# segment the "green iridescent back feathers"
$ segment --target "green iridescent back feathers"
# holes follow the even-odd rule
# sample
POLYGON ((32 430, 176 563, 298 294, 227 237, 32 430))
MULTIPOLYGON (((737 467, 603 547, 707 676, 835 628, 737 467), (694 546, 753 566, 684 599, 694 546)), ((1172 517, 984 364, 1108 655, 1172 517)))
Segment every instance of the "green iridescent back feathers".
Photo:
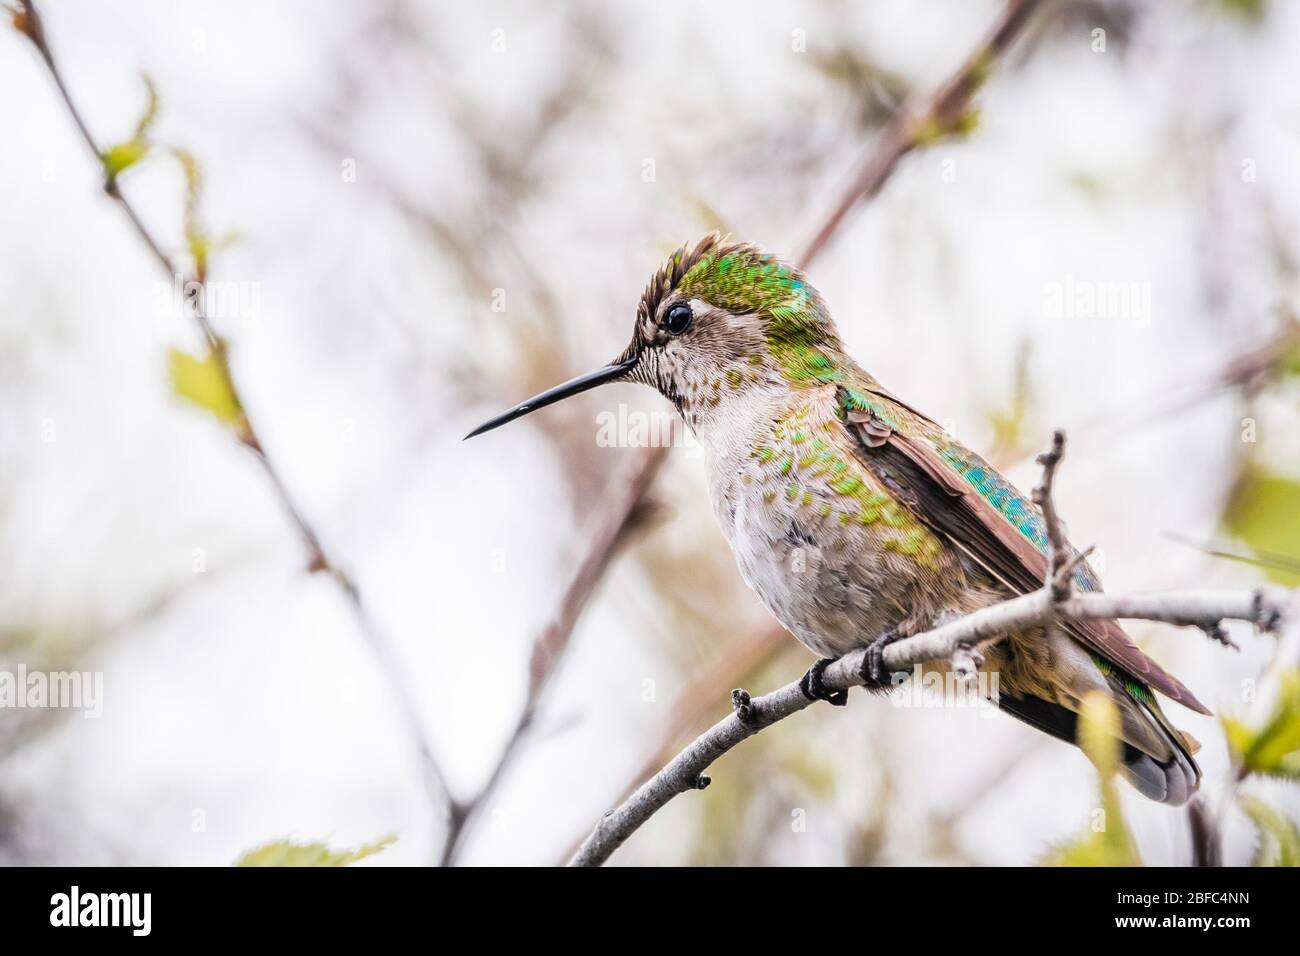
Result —
MULTIPOLYGON (((1048 545, 1044 520, 1029 500, 978 455, 961 445, 934 423, 918 415, 905 422, 874 394, 882 391, 877 382, 846 355, 821 299, 799 270, 749 244, 723 244, 716 234, 706 238, 692 250, 678 249, 661 274, 669 286, 690 297, 698 297, 729 311, 754 313, 763 319, 770 353, 788 384, 794 389, 835 384, 841 385, 845 411, 869 411, 891 427, 928 442, 956 474, 966 481, 1033 545, 1045 553, 1048 545)), ((1100 584, 1087 565, 1080 565, 1074 577, 1082 590, 1099 590, 1100 584)))

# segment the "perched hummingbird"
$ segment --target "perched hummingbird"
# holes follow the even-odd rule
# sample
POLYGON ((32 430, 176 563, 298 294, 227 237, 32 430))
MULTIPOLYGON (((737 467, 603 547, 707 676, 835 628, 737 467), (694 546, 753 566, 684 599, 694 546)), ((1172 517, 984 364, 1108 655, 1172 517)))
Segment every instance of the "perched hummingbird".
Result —
MULTIPOLYGON (((632 342, 613 364, 544 392, 478 427, 468 438, 607 381, 636 381, 652 386, 672 402, 705 449, 713 506, 745 580, 783 625, 820 658, 800 683, 808 697, 843 704, 848 692, 825 689, 819 676, 829 661, 864 645, 869 648, 862 675, 869 688, 888 688, 891 675, 882 673, 881 652, 891 642, 1043 585, 1047 567, 1047 536, 1040 510, 982 458, 959 443, 931 419, 889 392, 846 353, 826 305, 799 270, 749 244, 729 244, 716 234, 675 252, 652 278, 638 304, 632 342)), ((1143 653, 1115 621, 1082 621, 1010 634, 986 650, 983 668, 998 673, 998 706, 1046 734, 1073 744, 1082 697, 1097 688, 1107 693, 1120 714, 1124 774, 1142 794, 1167 804, 1183 804, 1198 787, 1197 743, 1165 719, 1153 690, 1199 712, 1210 713, 1185 686, 1143 653)), ((1074 574, 1081 590, 1101 589, 1086 562, 1074 574)))

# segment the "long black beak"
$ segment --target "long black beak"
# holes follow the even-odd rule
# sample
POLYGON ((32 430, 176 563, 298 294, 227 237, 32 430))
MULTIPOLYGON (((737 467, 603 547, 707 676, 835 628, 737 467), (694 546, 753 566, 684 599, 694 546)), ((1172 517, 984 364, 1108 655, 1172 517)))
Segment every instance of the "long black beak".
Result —
POLYGON ((466 440, 491 430, 546 406, 624 376, 637 365, 638 358, 634 357, 606 366, 593 372, 575 378, 531 398, 482 424, 465 436, 466 440))

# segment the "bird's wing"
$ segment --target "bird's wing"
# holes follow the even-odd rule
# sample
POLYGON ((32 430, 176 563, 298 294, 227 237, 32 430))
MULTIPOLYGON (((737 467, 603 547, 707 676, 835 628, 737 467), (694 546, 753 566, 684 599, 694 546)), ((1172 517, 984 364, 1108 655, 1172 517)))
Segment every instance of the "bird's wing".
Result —
MULTIPOLYGON (((1048 569, 1046 527, 1040 511, 1024 495, 980 457, 947 436, 940 426, 890 394, 867 376, 853 386, 837 385, 838 415, 855 442, 860 458, 922 520, 1011 590, 1020 595, 1042 587, 1048 569)), ((1063 627, 1086 647, 1140 681, 1195 711, 1211 713, 1185 686, 1142 652, 1115 620, 1066 622, 1063 627)), ((1084 591, 1100 591, 1100 582, 1084 562, 1075 571, 1075 583, 1084 591)))

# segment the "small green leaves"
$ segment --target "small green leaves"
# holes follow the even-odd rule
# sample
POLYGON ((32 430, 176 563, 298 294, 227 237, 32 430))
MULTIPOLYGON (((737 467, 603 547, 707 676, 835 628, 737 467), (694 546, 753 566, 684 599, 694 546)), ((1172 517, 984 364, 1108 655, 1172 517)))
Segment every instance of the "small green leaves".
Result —
POLYGON ((1043 862, 1053 866, 1138 866, 1142 865, 1123 817, 1114 777, 1120 766, 1119 713, 1104 692, 1094 691, 1086 696, 1079 713, 1078 742, 1098 770, 1100 778, 1101 806, 1093 811, 1090 832, 1052 852, 1043 862))
POLYGON ((1276 555, 1278 562, 1260 561, 1259 566, 1270 579, 1285 586, 1300 586, 1300 575, 1288 563, 1300 560, 1300 553, 1295 542, 1300 541, 1300 482, 1285 476, 1267 471, 1255 465, 1249 464, 1244 467, 1231 496, 1224 518, 1228 531, 1259 555, 1276 555))
MULTIPOLYGON (((199 210, 202 188, 202 175, 198 161, 190 151, 177 147, 160 147, 172 154, 181 166, 185 178, 186 188, 183 210, 183 225, 187 247, 194 264, 194 277, 200 282, 206 281, 211 250, 229 242, 230 238, 215 242, 203 227, 200 219, 199 210)), ((115 192, 117 178, 125 171, 138 163, 155 150, 158 145, 151 140, 150 133, 159 113, 159 96, 153 82, 146 74, 143 79, 147 94, 146 106, 130 139, 107 148, 100 154, 109 193, 115 192)))
POLYGON ((923 148, 950 137, 966 137, 978 129, 979 119, 979 110, 973 107, 969 107, 951 117, 941 117, 933 113, 920 117, 913 125, 911 136, 913 145, 917 148, 923 148))
POLYGON ((1242 796, 1239 801, 1243 809, 1259 829, 1261 840, 1251 865, 1271 867, 1300 867, 1300 828, 1276 810, 1254 797, 1242 796))
POLYGON ((101 155, 106 177, 109 183, 113 183, 121 173, 137 163, 147 155, 151 147, 148 135, 158 113, 158 98, 156 88, 149 76, 143 75, 147 96, 146 107, 137 124, 131 139, 108 148, 101 155))
POLYGON ((202 175, 198 161, 189 151, 178 148, 172 151, 182 167, 186 181, 186 193, 184 211, 184 230, 186 239, 199 281, 204 281, 207 273, 208 255, 211 244, 206 232, 202 228, 199 217, 199 205, 202 187, 202 175))
POLYGON ((174 393, 215 416, 223 423, 238 426, 244 422, 244 413, 224 360, 221 356, 211 352, 204 358, 200 359, 178 350, 169 350, 169 362, 171 383, 174 393))
POLYGON ((1230 750, 1237 765, 1247 772, 1300 781, 1300 672, 1293 670, 1283 675, 1279 696, 1272 712, 1261 728, 1256 730, 1233 718, 1221 717, 1230 750))
POLYGON ((149 144, 141 140, 131 140, 111 147, 102 154, 102 159, 107 177, 111 180, 116 179, 119 174, 142 159, 148 153, 149 144))
POLYGON ((233 864, 238 867, 338 867, 345 866, 380 852, 396 842, 396 836, 390 834, 354 850, 332 851, 323 843, 303 844, 285 840, 271 842, 247 852, 233 864))

